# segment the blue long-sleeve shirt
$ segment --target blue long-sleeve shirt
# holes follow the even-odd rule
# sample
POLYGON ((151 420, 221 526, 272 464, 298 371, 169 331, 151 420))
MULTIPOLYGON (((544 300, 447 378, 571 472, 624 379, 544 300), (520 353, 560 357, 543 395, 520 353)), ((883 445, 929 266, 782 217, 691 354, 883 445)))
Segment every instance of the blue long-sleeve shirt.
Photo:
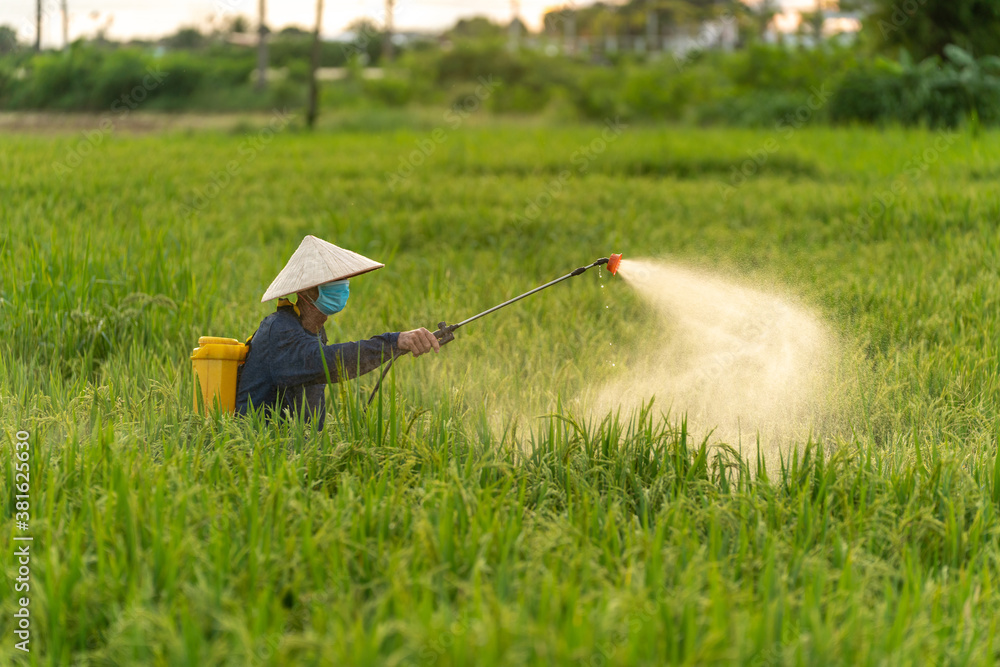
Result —
POLYGON ((294 415, 301 409, 307 419, 318 418, 318 427, 322 430, 325 419, 325 385, 327 377, 323 362, 324 356, 331 381, 336 382, 369 373, 398 352, 398 333, 387 333, 362 341, 328 345, 324 328, 317 335, 305 330, 292 305, 282 306, 263 319, 250 343, 250 349, 240 373, 236 401, 236 413, 245 415, 249 409, 265 407, 270 416, 283 413, 286 408, 294 415))

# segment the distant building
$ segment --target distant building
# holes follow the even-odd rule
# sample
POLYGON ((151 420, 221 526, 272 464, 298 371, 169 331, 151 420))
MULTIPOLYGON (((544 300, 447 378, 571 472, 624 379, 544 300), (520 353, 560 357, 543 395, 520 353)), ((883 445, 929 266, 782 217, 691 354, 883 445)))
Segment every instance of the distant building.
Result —
MULTIPOLYGON (((821 12, 823 18, 821 31, 821 35, 826 38, 842 35, 852 39, 861 30, 862 13, 840 11, 838 0, 777 0, 778 11, 774 17, 767 36, 768 41, 776 42, 794 35, 803 45, 812 45, 815 41, 815 36, 805 34, 803 29, 809 15, 821 12)), ((747 2, 752 6, 760 3, 747 2)))

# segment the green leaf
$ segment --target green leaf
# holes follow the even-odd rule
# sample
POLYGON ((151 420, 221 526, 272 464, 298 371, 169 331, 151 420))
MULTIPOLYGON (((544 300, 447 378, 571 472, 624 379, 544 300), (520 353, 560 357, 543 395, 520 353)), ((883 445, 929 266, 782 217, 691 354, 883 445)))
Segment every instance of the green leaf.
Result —
POLYGON ((970 53, 953 44, 949 44, 944 47, 944 52, 948 59, 957 65, 964 67, 976 67, 976 61, 970 53))

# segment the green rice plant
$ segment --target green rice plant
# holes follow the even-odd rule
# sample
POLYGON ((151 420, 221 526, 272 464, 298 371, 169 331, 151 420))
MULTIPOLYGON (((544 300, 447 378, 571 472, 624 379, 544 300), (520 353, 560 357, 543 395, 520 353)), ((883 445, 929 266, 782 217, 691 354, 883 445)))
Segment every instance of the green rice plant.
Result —
MULTIPOLYGON (((775 158, 723 199, 720 189, 751 152, 772 137, 767 131, 628 128, 580 173, 572 155, 601 134, 598 126, 463 125, 393 190, 386 180, 426 134, 417 130, 280 133, 211 198, 207 187, 247 137, 219 132, 109 138, 60 181, 51 171, 80 141, 72 136, 0 136, 0 419, 5 453, 23 428, 31 442, 31 654, 13 648, 16 570, 9 539, 0 572, 0 660, 3 664, 270 665, 305 664, 505 665, 510 664, 994 664, 1000 594, 997 320, 997 135, 961 135, 918 175, 907 168, 940 137, 922 130, 803 129, 782 140, 775 158), (826 318, 841 339, 860 394, 836 413, 837 436, 806 439, 771 462, 751 435, 719 446, 695 435, 681 407, 655 396, 635 411, 592 412, 581 397, 642 363, 643 343, 662 322, 617 278, 587 274, 467 327, 439 355, 398 361, 370 410, 363 409, 373 377, 330 388, 326 429, 301 422, 194 415, 189 355, 199 335, 248 336, 274 304, 258 304, 262 291, 306 232, 386 261, 386 268, 353 282, 350 306, 326 327, 336 341, 463 318, 612 251, 679 262, 795 295, 826 318), (540 196, 564 168, 573 174, 541 207, 540 196), (896 184, 894 199, 874 213, 860 213, 896 184)), ((0 456, 0 533, 16 536, 14 456, 0 456)))

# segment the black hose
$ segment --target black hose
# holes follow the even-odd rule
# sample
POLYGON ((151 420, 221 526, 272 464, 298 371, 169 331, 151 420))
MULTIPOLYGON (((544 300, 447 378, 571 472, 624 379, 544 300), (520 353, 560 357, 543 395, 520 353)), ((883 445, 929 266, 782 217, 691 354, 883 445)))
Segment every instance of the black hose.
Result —
POLYGON ((378 380, 371 393, 364 409, 366 411, 377 394, 383 382, 393 365, 396 359, 409 353, 407 352, 403 352, 399 354, 394 353, 383 369, 378 380))

